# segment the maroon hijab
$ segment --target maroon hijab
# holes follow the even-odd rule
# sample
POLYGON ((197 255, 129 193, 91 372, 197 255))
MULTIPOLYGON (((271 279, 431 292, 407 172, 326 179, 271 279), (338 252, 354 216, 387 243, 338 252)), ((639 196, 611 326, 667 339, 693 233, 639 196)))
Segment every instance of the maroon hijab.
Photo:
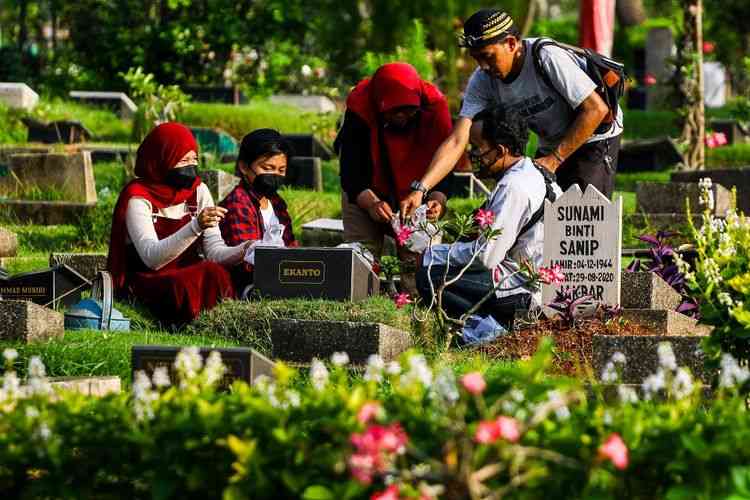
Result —
POLYGON ((120 290, 125 286, 126 266, 126 212, 130 198, 143 198, 149 201, 155 208, 160 209, 182 203, 190 197, 201 183, 199 176, 190 188, 179 189, 164 183, 167 173, 190 151, 198 152, 198 145, 190 130, 182 124, 171 122, 159 125, 148 134, 138 149, 136 161, 135 172, 138 178, 128 183, 121 192, 114 210, 108 256, 107 267, 112 276, 115 290, 120 290))

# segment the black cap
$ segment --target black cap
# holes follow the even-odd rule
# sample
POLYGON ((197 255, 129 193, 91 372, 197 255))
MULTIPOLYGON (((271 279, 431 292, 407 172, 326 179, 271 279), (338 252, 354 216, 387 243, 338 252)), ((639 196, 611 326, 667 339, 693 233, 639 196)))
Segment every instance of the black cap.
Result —
POLYGON ((507 35, 514 33, 510 30, 514 25, 513 19, 506 13, 498 9, 483 9, 478 11, 468 18, 464 24, 463 33, 459 35, 459 46, 470 48, 479 48, 494 43, 498 41, 507 35))

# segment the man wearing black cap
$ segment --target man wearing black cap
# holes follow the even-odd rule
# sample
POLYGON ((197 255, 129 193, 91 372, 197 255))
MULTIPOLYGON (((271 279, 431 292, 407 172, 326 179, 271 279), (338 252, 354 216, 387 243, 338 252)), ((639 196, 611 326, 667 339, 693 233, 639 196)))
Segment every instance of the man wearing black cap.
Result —
POLYGON ((549 79, 542 76, 532 57, 533 39, 522 40, 518 29, 509 15, 497 9, 482 9, 465 22, 459 45, 467 48, 479 65, 469 80, 459 118, 451 134, 438 149, 421 181, 421 191, 414 190, 401 203, 401 214, 408 214, 421 204, 422 192, 438 182, 449 173, 467 147, 472 121, 478 113, 494 104, 501 104, 515 111, 528 120, 529 126, 539 137, 536 162, 557 175, 557 182, 564 191, 575 183, 583 190, 590 183, 606 196, 611 197, 622 129, 622 112, 618 107, 612 125, 605 131, 597 130, 610 109, 595 90, 596 85, 583 69, 585 62, 562 48, 549 44, 539 51, 540 62, 549 79))

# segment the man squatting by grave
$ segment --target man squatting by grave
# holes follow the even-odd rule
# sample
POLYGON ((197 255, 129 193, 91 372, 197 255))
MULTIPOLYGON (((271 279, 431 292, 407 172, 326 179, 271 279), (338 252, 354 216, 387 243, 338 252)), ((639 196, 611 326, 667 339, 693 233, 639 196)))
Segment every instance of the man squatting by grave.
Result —
MULTIPOLYGON (((438 149, 420 183, 423 188, 429 189, 449 173, 467 147, 472 122, 479 112, 498 102, 510 107, 528 120, 529 127, 539 136, 536 163, 556 174, 559 186, 565 191, 575 183, 584 191, 589 183, 610 199, 612 193, 622 130, 622 111, 618 105, 610 126, 602 123, 611 111, 595 90, 597 84, 585 73, 585 60, 555 45, 546 45, 539 50, 540 69, 535 63, 531 49, 536 39, 522 39, 516 24, 508 14, 497 9, 483 9, 472 15, 464 24, 460 45, 467 48, 479 66, 468 81, 460 116, 451 134, 438 149)), ((414 189, 401 203, 401 215, 406 216, 422 203, 423 192, 414 189)))

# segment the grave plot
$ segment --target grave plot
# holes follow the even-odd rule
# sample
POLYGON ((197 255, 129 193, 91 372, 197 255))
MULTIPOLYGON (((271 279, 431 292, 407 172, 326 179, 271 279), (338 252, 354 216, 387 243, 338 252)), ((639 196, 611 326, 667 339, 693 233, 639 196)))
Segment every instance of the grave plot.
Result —
POLYGON ((343 221, 340 219, 330 219, 325 218, 321 219, 317 219, 302 225, 302 231, 301 238, 306 246, 321 247, 331 247, 336 246, 344 242, 344 235, 343 221))
POLYGON ((750 167, 744 167, 733 169, 712 169, 709 171, 687 171, 673 172, 671 175, 672 182, 679 182, 698 183, 702 177, 710 177, 713 184, 718 184, 729 190, 736 187, 737 193, 737 209, 747 214, 750 213, 750 185, 750 167))
POLYGON ((65 265, 74 270, 89 281, 93 280, 100 271, 106 270, 107 257, 107 253, 51 253, 49 257, 49 266, 54 267, 60 265, 65 265))
POLYGON ((18 239, 16 234, 0 227, 0 268, 4 258, 13 257, 17 254, 18 246, 18 239))
POLYGON ((292 187, 310 189, 316 191, 323 191, 322 165, 320 157, 311 157, 295 156, 289 159, 287 171, 285 180, 285 184, 292 187))
POLYGON ((69 96, 73 99, 89 104, 102 106, 117 113, 121 119, 132 119, 137 111, 137 107, 127 94, 120 92, 79 91, 70 91, 69 96))
POLYGON ((35 107, 39 100, 39 95, 24 83, 4 82, 0 82, 0 101, 8 107, 16 109, 30 110, 35 107))
POLYGON ((306 111, 320 113, 335 112, 337 109, 335 104, 331 99, 326 96, 316 95, 304 95, 282 94, 270 96, 270 102, 276 104, 288 105, 296 107, 306 111))
POLYGON ((43 122, 29 117, 25 117, 21 119, 28 129, 27 141, 31 143, 38 143, 53 144, 57 143, 70 144, 75 144, 85 142, 91 140, 93 136, 92 132, 79 121, 73 120, 61 120, 49 122, 43 122))

